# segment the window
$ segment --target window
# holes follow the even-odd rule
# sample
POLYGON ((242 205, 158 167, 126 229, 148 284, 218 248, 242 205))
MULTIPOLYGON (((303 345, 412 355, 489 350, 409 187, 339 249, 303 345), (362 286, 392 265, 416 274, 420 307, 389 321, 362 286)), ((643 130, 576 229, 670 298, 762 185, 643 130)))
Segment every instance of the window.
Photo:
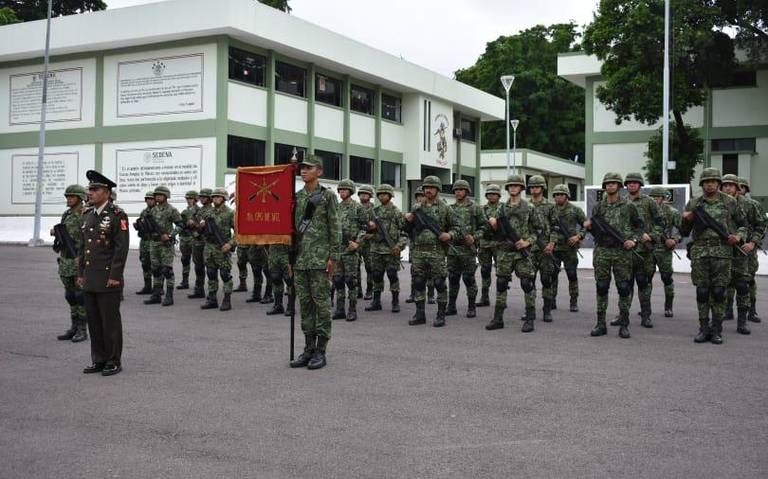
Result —
POLYGON ((318 102, 324 103, 336 106, 341 106, 342 90, 342 83, 340 80, 328 77, 317 73, 315 84, 315 100, 318 102))
POLYGON ((401 121, 401 99, 397 97, 391 96, 386 94, 382 94, 382 117, 385 119, 400 123, 401 121))
POLYGON ((351 105, 351 110, 370 115, 374 115, 374 92, 372 90, 355 85, 352 85, 350 93, 351 105))
POLYGON ((712 140, 712 152, 721 151, 735 151, 756 152, 756 138, 739 138, 737 139, 720 139, 712 140))
POLYGON ((735 71, 727 78, 717 79, 712 86, 715 88, 732 88, 757 87, 757 82, 756 71, 735 71))
POLYGON ((260 140, 253 139, 230 135, 228 136, 227 155, 227 168, 234 168, 248 166, 261 166, 265 165, 265 142, 260 140))
POLYGON ((574 201, 578 201, 578 185, 573 183, 567 183, 567 186, 569 190, 569 195, 570 199, 574 201))
POLYGON ((461 118, 461 136, 463 140, 475 142, 476 140, 476 124, 474 121, 461 118))
POLYGON ((306 81, 306 72, 303 68, 281 62, 276 62, 275 67, 275 86, 276 90, 282 92, 298 96, 305 97, 306 93, 305 85, 306 81))
POLYGON ((401 165, 399 164, 385 161, 381 161, 381 183, 386 183, 391 185, 395 188, 401 188, 401 165))
POLYGON ((229 79, 236 80, 258 86, 265 86, 266 58, 237 48, 229 48, 229 79))
POLYGON ((282 144, 275 144, 275 149, 274 164, 278 165, 281 164, 289 164, 294 156, 295 156, 297 162, 303 161, 306 149, 302 147, 282 144))
POLYGON ((323 163, 323 178, 331 180, 340 180, 341 178, 340 170, 341 160, 341 154, 327 151, 315 150, 315 155, 321 158, 323 163))
POLYGON ((724 154, 722 160, 722 175, 731 174, 738 175, 738 154, 724 154))
POLYGON ((369 184, 373 184, 373 160, 368 158, 352 156, 350 158, 350 179, 358 183, 369 184))

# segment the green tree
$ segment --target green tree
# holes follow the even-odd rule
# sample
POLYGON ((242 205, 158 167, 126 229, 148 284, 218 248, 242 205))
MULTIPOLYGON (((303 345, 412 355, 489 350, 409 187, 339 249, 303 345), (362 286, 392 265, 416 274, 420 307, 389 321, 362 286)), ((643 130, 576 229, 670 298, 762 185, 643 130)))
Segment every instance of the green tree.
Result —
MULTIPOLYGON (((0 0, 0 25, 11 23, 39 20, 47 18, 48 0, 0 0)), ((76 14, 88 11, 95 11, 104 10, 108 7, 105 2, 100 0, 54 0, 52 6, 52 16, 55 17, 76 14)))
MULTIPOLYGON (((547 26, 538 25, 511 36, 503 36, 487 44, 485 51, 473 66, 454 72, 457 80, 499 97, 505 97, 505 91, 498 78, 505 74, 514 74, 516 78, 510 92, 510 118, 518 118, 521 122, 517 132, 518 145, 568 158, 578 155, 582 162, 584 157, 584 90, 557 76, 557 53, 578 50, 578 34, 574 23, 547 26)), ((482 140, 483 148, 506 148, 506 125, 502 122, 483 123, 482 140)))
POLYGON ((736 32, 736 38, 737 46, 747 51, 752 62, 765 61, 765 56, 768 49, 768 0, 717 0, 716 4, 722 11, 726 19, 736 32))
POLYGON ((259 0, 259 2, 287 13, 290 13, 292 9, 289 5, 289 0, 259 0))
MULTIPOLYGON (((703 161, 702 153, 704 144, 697 130, 686 125, 686 136, 688 140, 685 144, 681 144, 677 135, 671 137, 670 146, 670 158, 676 162, 676 169, 668 171, 668 183, 688 183, 694 176, 695 167, 703 161)), ((660 127, 654 136, 649 139, 648 150, 645 155, 648 159, 644 167, 646 179, 649 184, 660 184, 662 180, 662 131, 660 127)), ((676 126, 671 123, 670 128, 674 130, 676 126)))

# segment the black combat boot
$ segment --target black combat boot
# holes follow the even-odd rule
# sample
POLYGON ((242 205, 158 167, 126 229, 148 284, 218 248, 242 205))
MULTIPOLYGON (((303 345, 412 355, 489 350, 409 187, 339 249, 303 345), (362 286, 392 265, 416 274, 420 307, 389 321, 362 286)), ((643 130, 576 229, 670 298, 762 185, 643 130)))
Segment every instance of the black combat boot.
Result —
POLYGON ((149 299, 145 300, 144 303, 145 305, 160 304, 162 303, 162 286, 158 284, 157 286, 153 287, 152 294, 149 299))
POLYGON ((326 366, 326 347, 328 342, 328 338, 320 336, 317 339, 317 345, 315 350, 312 356, 307 365, 307 368, 311 370, 320 369, 326 366))
POLYGON ((618 314, 609 324, 612 326, 621 326, 622 322, 621 318, 618 314))
POLYGON ((75 336, 77 329, 77 321, 76 317, 72 314, 71 321, 71 325, 69 329, 65 331, 65 333, 57 336, 57 340, 71 340, 75 336))
POLYGON ((367 281, 365 293, 363 297, 363 299, 367 301, 372 299, 372 283, 367 281))
POLYGON ((740 334, 747 335, 751 334, 751 330, 747 327, 748 308, 738 308, 737 328, 737 332, 740 334))
POLYGON ((399 298, 399 292, 393 292, 391 293, 392 297, 391 312, 394 313, 399 313, 400 311, 399 298))
POLYGON ((414 315, 411 320, 407 323, 412 326, 415 325, 419 325, 426 324, 425 305, 425 301, 415 301, 416 311, 414 315))
POLYGON ((641 312, 641 326, 645 328, 653 328, 653 323, 650 316, 650 313, 646 312, 641 312))
POLYGON ((189 277, 189 273, 182 273, 182 280, 180 284, 175 288, 179 290, 184 290, 189 289, 189 283, 188 281, 189 277))
POLYGON ((699 318, 700 327, 699 331, 694 338, 694 343, 704 343, 709 341, 711 336, 711 330, 709 324, 709 318, 699 318))
POLYGON ((224 293, 223 299, 221 305, 219 309, 221 311, 228 311, 232 309, 231 304, 231 294, 229 293, 224 293))
POLYGON ((410 304, 410 303, 414 303, 415 299, 415 292, 412 288, 409 296, 405 299, 405 303, 410 304))
POLYGON ((152 287, 152 280, 150 279, 146 279, 145 277, 144 282, 144 287, 140 290, 135 293, 138 295, 142 295, 151 294, 153 290, 152 287))
POLYGON ((526 333, 533 332, 535 328, 534 329, 535 313, 535 309, 530 311, 526 311, 525 319, 521 328, 522 333, 526 333))
POLYGON ((667 296, 666 298, 665 296, 664 315, 666 317, 673 317, 673 297, 671 296, 667 296))
POLYGON ((270 282, 268 282, 265 289, 264 295, 261 299, 260 303, 263 304, 268 304, 273 302, 273 299, 272 286, 270 282))
POLYGON ((496 306, 494 310, 494 315, 492 319, 485 327, 486 330, 493 330, 502 329, 504 326, 503 315, 505 307, 496 306))
POLYGON ((265 313, 268 315, 275 315, 284 313, 284 310, 282 302, 282 294, 275 294, 274 297, 273 307, 265 313))
POLYGON ((201 304, 201 309, 205 310, 210 309, 215 309, 219 307, 219 305, 217 299, 216 293, 213 293, 209 292, 206 301, 202 306, 201 304))
POLYGON ((261 292, 261 285, 258 285, 254 284, 254 290, 253 288, 252 294, 250 298, 245 301, 248 303, 260 303, 262 299, 261 292))
POLYGON ((200 280, 196 279, 194 291, 192 294, 186 296, 190 299, 196 299, 203 298, 205 297, 204 290, 204 284, 202 280, 200 280))
POLYGON ((433 285, 432 287, 428 287, 427 292, 427 303, 430 304, 434 304, 436 303, 435 296, 435 289, 433 285))
POLYGON ((542 310, 542 321, 547 323, 553 321, 553 318, 551 312, 551 301, 549 300, 544 300, 544 302, 542 310))
POLYGON ((306 367, 309 363, 314 354, 316 346, 316 336, 312 335, 305 335, 305 347, 303 353, 299 357, 294 360, 290 362, 290 368, 297 368, 306 367))
POLYGON ((723 343, 722 328, 722 319, 720 318, 713 317, 712 322, 710 342, 714 344, 718 345, 723 343))
POLYGON ((750 310, 747 317, 748 321, 756 323, 760 323, 761 319, 758 314, 756 310, 756 299, 752 297, 751 301, 751 305, 750 310))
POLYGON ((570 306, 569 308, 570 312, 577 312, 579 311, 578 304, 578 296, 574 296, 570 298, 570 306))
POLYGON ((247 280, 248 279, 244 278, 239 280, 239 284, 237 288, 232 291, 234 292, 247 292, 247 280))
POLYGON ((345 319, 346 317, 345 307, 345 303, 342 295, 337 294, 336 301, 336 306, 333 312, 332 317, 333 320, 341 319, 345 319))
POLYGON ((173 287, 169 285, 169 286, 166 287, 166 292, 164 297, 162 301, 162 306, 169 306, 174 304, 173 292, 173 287))
POLYGON ((631 337, 629 327, 629 320, 628 313, 623 313, 625 314, 620 314, 621 322, 619 332, 618 334, 620 338, 627 339, 631 337))
POLYGON ((606 317, 605 313, 597 313, 597 320, 595 325, 589 334, 593 337, 597 337, 607 335, 606 317))
POLYGON ((481 296, 480 301, 476 303, 476 307, 485 307, 490 306, 489 289, 488 287, 482 287, 481 290, 481 296))
POLYGON ((475 299, 476 298, 472 297, 468 299, 468 307, 466 317, 469 318, 475 318, 476 316, 476 304, 475 299))
POLYGON ((435 318, 433 322, 433 327, 441 327, 445 326, 446 308, 446 303, 438 303, 438 310, 435 318))
POLYGON ((370 305, 365 307, 365 311, 377 311, 382 310, 381 299, 381 291, 374 291, 373 295, 373 299, 370 305))
POLYGON ((76 330, 74 335, 71 339, 71 342, 76 343, 84 341, 88 339, 87 328, 87 323, 85 318, 80 318, 76 320, 76 326, 75 324, 76 330))
POLYGON ((346 321, 351 322, 357 320, 356 303, 354 303, 350 302, 347 313, 346 320, 346 321))
POLYGON ((449 301, 446 310, 445 315, 448 316, 452 316, 457 315, 457 311, 456 304, 457 297, 451 297, 453 298, 449 298, 449 301))
POLYGON ((287 301, 284 315, 288 317, 289 317, 295 313, 295 297, 292 302, 289 296, 287 300, 287 301))

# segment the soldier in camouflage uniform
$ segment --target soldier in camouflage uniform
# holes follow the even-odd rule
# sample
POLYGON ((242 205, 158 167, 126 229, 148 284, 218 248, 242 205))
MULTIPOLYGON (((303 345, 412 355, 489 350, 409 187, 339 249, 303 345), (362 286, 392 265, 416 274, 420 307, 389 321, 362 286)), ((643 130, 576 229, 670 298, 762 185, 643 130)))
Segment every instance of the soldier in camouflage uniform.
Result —
POLYGON ((452 189, 456 201, 450 206, 460 226, 460 234, 456 239, 456 243, 448 252, 447 265, 449 289, 449 300, 446 311, 446 316, 457 315, 456 302, 460 288, 460 281, 463 281, 467 291, 468 307, 466 317, 471 318, 476 317, 476 304, 477 288, 475 276, 477 265, 477 250, 476 239, 482 236, 486 226, 486 220, 481 207, 468 198, 471 193, 471 187, 467 181, 462 179, 455 181, 452 189))
MULTIPOLYGON (((627 199, 633 203, 637 209, 643 224, 643 233, 640 237, 640 244, 637 249, 638 255, 633 255, 633 279, 637 287, 641 310, 641 326, 648 328, 654 327, 651 318, 651 307, 652 281, 656 268, 654 255, 655 245, 662 244, 663 228, 662 230, 663 221, 656 202, 650 197, 642 193, 641 189, 644 184, 641 173, 628 173, 624 181, 628 194, 627 199)), ((619 318, 611 322, 612 325, 619 325, 619 318)))
POLYGON ((665 317, 673 317, 673 308, 674 292, 672 258, 673 252, 681 239, 680 235, 673 230, 679 230, 681 217, 680 213, 666 202, 668 191, 663 187, 653 187, 649 194, 657 203, 662 220, 662 234, 661 241, 656 243, 653 254, 656 266, 660 274, 661 280, 664 285, 665 301, 665 317))
POLYGON ((224 244, 222 245, 217 244, 215 236, 211 234, 205 234, 206 243, 204 255, 208 280, 208 295, 205 303, 201 305, 201 309, 214 309, 218 307, 221 311, 231 310, 231 294, 233 290, 233 281, 231 273, 232 262, 231 257, 232 251, 237 245, 233 238, 234 222, 234 211, 226 205, 226 201, 229 196, 225 187, 214 188, 211 195, 213 207, 203 213, 200 223, 201 228, 205 229, 208 222, 215 222, 221 234, 224 244), (223 284, 223 298, 220 308, 217 297, 219 275, 223 284))
MULTIPOLYGON (((77 283, 78 269, 74 260, 82 248, 82 238, 80 230, 82 216, 87 195, 85 188, 79 185, 70 185, 65 190, 64 194, 68 209, 63 213, 60 224, 65 227, 75 251, 73 256, 69 250, 62 245, 57 259, 59 276, 65 290, 65 297, 70 309, 71 327, 63 334, 56 337, 60 340, 70 340, 75 343, 87 340, 86 317, 82 287, 77 283)), ((54 236, 53 228, 49 233, 54 236)))
POLYGON ((416 312, 408 325, 418 325, 426 323, 425 307, 427 282, 433 279, 437 295, 438 310, 433 323, 434 328, 445 326, 445 317, 447 302, 447 293, 446 278, 447 272, 446 255, 449 243, 460 236, 460 225, 450 207, 437 196, 442 187, 440 179, 436 176, 426 176, 422 185, 425 197, 423 201, 415 204, 410 212, 405 215, 406 227, 413 235, 410 254, 412 281, 416 290, 416 312), (439 232, 439 236, 426 227, 424 221, 432 223, 439 232))
POLYGON ((740 250, 734 248, 731 270, 731 280, 726 291, 726 317, 729 308, 731 312, 731 320, 734 293, 736 293, 737 311, 737 332, 741 334, 750 334, 751 332, 746 323, 750 307, 750 282, 753 278, 750 269, 750 256, 756 256, 757 246, 762 243, 766 223, 765 216, 755 202, 741 195, 739 187, 739 179, 736 175, 728 174, 722 177, 722 191, 731 197, 736 199, 737 204, 747 224, 747 236, 744 240, 744 244, 740 250))
MULTIPOLYGON (((361 281, 362 275, 358 273, 358 297, 367 300, 372 299, 373 282, 373 278, 371 266, 370 243, 371 234, 367 234, 359 252, 361 259, 361 266, 364 266, 366 274, 366 286, 364 296, 361 281)), ((363 208, 367 210, 371 210, 375 206, 371 200, 374 194, 373 187, 366 185, 362 185, 358 190, 358 197, 363 208)))
MULTIPOLYGON (((476 306, 481 307, 490 306, 490 299, 489 295, 492 278, 493 265, 496 260, 498 243, 492 239, 487 239, 484 235, 479 238, 478 245, 478 260, 480 264, 481 276, 481 297, 476 306)), ((500 206, 501 190, 499 186, 495 184, 489 184, 486 188, 485 196, 487 201, 483 208, 483 214, 486 218, 495 217, 500 206)))
POLYGON ((322 176, 322 159, 309 154, 300 164, 300 173, 305 186, 296 194, 295 228, 300 236, 294 272, 295 286, 301 310, 301 324, 305 339, 304 352, 289 365, 294 368, 303 367, 318 369, 326 366, 326 348, 331 336, 332 321, 331 317, 330 286, 329 280, 334 274, 340 256, 341 242, 341 226, 336 195, 332 191, 321 186, 318 179, 322 176))
POLYGON ((564 268, 569 285, 570 307, 570 312, 578 312, 578 298, 579 294, 577 270, 579 261, 578 250, 580 243, 584 238, 583 223, 587 220, 583 211, 569 202, 570 196, 570 191, 566 184, 557 184, 552 191, 554 200, 552 234, 550 241, 545 249, 546 254, 551 255, 553 271, 552 292, 552 298, 557 296, 558 283, 557 278, 562 264, 564 268))
MULTIPOLYGON (((139 232, 140 241, 139 246, 139 256, 144 282, 144 288, 136 292, 137 295, 152 294, 152 280, 151 257, 151 241, 148 233, 143 233, 139 232)), ((140 212, 139 219, 144 219, 150 214, 151 210, 155 205, 154 191, 149 191, 145 193, 145 201, 146 207, 140 212)), ((138 232, 138 224, 135 222, 133 226, 138 232)))
POLYGON ((333 281, 336 292, 336 308, 331 319, 345 319, 354 322, 357 318, 356 306, 358 297, 357 295, 358 277, 360 267, 359 247, 364 240, 369 220, 369 212, 351 197, 355 192, 355 186, 353 180, 345 179, 339 182, 337 189, 341 201, 338 207, 342 233, 340 257, 333 277, 333 281), (348 310, 345 312, 345 285, 349 301, 348 310))
MULTIPOLYGON (((435 304, 435 293, 434 282, 431 278, 427 283, 427 300, 428 304, 435 304)), ((422 186, 418 186, 415 191, 414 196, 415 203, 420 203, 424 198, 424 194, 422 186)), ((410 296, 404 301, 409 304, 415 302, 415 296, 416 292, 413 283, 411 283, 411 291, 410 296)), ((409 251, 413 245, 414 237, 411 230, 409 237, 409 251)))
POLYGON ((543 231, 549 236, 548 226, 542 224, 540 217, 529 203, 520 197, 526 186, 523 175, 511 175, 504 186, 510 196, 508 202, 501 205, 494 216, 487 219, 491 229, 486 232, 488 239, 497 241, 497 292, 493 319, 484 327, 488 330, 496 330, 504 327, 503 313, 507 306, 507 293, 513 272, 518 276, 525 299, 525 319, 521 330, 526 333, 534 331, 536 290, 535 285, 535 268, 530 257, 530 248, 537 241, 536 232, 543 231), (504 235, 501 222, 507 222, 520 238, 516 242, 504 235))
POLYGON ((268 267, 272 289, 274 303, 272 308, 265 313, 268 315, 274 315, 283 314, 290 317, 293 313, 292 308, 292 302, 288 302, 287 308, 283 308, 284 285, 285 291, 289 296, 295 294, 293 284, 293 278, 289 273, 289 265, 291 248, 289 245, 277 244, 273 244, 267 249, 268 261, 268 267))
POLYGON ((191 219, 192 223, 188 223, 194 230, 196 234, 193 235, 192 248, 192 259, 195 269, 195 287, 192 294, 186 295, 190 299, 200 299, 205 298, 204 286, 206 277, 206 272, 204 256, 205 240, 203 233, 200 227, 200 221, 203 215, 212 209, 211 192, 211 188, 202 188, 198 195, 201 205, 191 219))
POLYGON ((370 240, 371 247, 370 251, 373 282, 373 299, 370 305, 366 307, 364 311, 377 311, 382 309, 381 298, 384 286, 384 273, 388 278, 392 297, 391 312, 400 312, 399 299, 399 282, 398 273, 400 266, 400 253, 407 244, 408 238, 403 232, 404 222, 403 216, 399 208, 391 202, 394 193, 393 186, 386 184, 381 184, 376 191, 380 204, 374 207, 369 216, 368 231, 374 235, 370 240), (393 243, 389 245, 375 222, 379 221, 393 243))
MULTIPOLYGON (((756 309, 756 283, 755 279, 759 266, 759 262, 757 256, 757 252, 749 256, 748 266, 750 275, 750 309, 747 318, 749 322, 760 323, 761 319, 758 315, 756 309)), ((739 178, 739 187, 743 196, 747 199, 754 203, 759 210, 761 218, 765 219, 765 212, 761 203, 749 197, 750 187, 748 180, 744 178, 739 178)), ((766 234, 765 225, 763 228, 763 238, 766 234)), ((755 228, 759 228, 759 226, 752 225, 755 228)))
POLYGON ((595 240, 595 246, 593 254, 593 265, 596 283, 597 319, 595 326, 590 333, 593 337, 607 335, 606 314, 611 278, 613 276, 619 296, 619 336, 626 339, 631 336, 629 329, 629 311, 632 300, 633 260, 634 251, 643 233, 643 225, 637 208, 634 203, 620 196, 619 191, 623 185, 621 174, 610 172, 604 175, 602 186, 605 193, 603 198, 594 206, 591 218, 585 222, 584 227, 591 232, 595 240), (600 218, 615 229, 620 236, 621 241, 599 228, 592 218, 600 218))
POLYGON ((245 301, 251 303, 255 303, 268 304, 273 302, 272 287, 272 283, 268 265, 268 247, 261 245, 251 245, 245 247, 247 263, 251 266, 251 270, 254 278, 254 284, 251 297, 245 301), (266 283, 263 297, 262 294, 262 283, 266 283))
POLYGON ((547 322, 552 322, 552 311, 555 298, 553 287, 555 272, 554 263, 551 253, 545 253, 546 246, 554 241, 554 237, 550 238, 552 231, 552 226, 555 221, 555 206, 545 197, 546 183, 545 177, 538 175, 534 175, 529 178, 528 187, 531 195, 530 204, 539 216, 543 229, 536 232, 537 241, 531 247, 531 259, 538 274, 542 285, 542 321, 547 322))
POLYGON ((153 289, 151 297, 143 303, 148 305, 161 303, 161 296, 163 306, 173 305, 174 278, 175 279, 173 268, 175 227, 181 228, 183 225, 181 216, 177 209, 167 202, 171 196, 170 190, 165 186, 160 185, 154 191, 156 205, 150 212, 160 231, 152 234, 150 254, 152 263, 153 289), (165 294, 163 298, 163 285, 165 281, 165 294))
MULTIPOLYGON (((175 288, 180 290, 189 289, 189 278, 193 254, 193 245, 198 235, 194 218, 197 214, 199 209, 198 202, 198 193, 195 191, 189 191, 184 195, 188 206, 180 213, 184 227, 179 232, 179 247, 181 255, 182 271, 182 282, 175 288)), ((195 270, 198 271, 198 265, 195 263, 195 270)))
POLYGON ((731 267, 734 247, 747 237, 746 222, 736 200, 719 191, 722 178, 718 168, 706 168, 701 172, 700 183, 704 194, 688 201, 682 216, 680 232, 684 237, 692 234, 693 240, 688 246, 688 254, 691 261, 691 279, 696 288, 696 297, 700 329, 694 340, 697 344, 709 341, 715 344, 722 344, 722 323, 725 309, 726 289, 731 280, 731 267), (716 230, 697 220, 693 210, 699 206, 707 213, 722 227, 728 236, 722 239, 716 230))

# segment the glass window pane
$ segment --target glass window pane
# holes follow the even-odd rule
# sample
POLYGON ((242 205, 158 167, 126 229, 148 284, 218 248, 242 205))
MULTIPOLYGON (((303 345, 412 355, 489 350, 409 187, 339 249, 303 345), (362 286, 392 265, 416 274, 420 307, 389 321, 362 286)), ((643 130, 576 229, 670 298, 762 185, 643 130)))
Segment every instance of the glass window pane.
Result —
POLYGON ((352 156, 350 158, 350 179, 358 183, 373 184, 373 160, 368 158, 352 156))
POLYGON ((305 88, 306 76, 306 71, 302 68, 289 64, 281 62, 276 62, 275 67, 275 87, 277 91, 299 96, 305 97, 306 92, 305 88))
POLYGON ((266 58, 237 48, 229 48, 229 78, 235 80, 259 86, 265 86, 266 58))
POLYGON ((342 90, 342 83, 340 80, 328 77, 319 74, 316 75, 315 96, 316 101, 336 106, 341 106, 342 90))
POLYGON ((323 162, 323 178, 331 180, 341 180, 340 176, 341 154, 327 151, 315 150, 315 155, 321 158, 323 162))
POLYGON ((401 122, 401 99, 397 97, 391 96, 386 94, 382 94, 382 117, 389 120, 397 122, 401 122))
POLYGON ((261 166, 265 165, 265 141, 229 135, 228 137, 227 154, 227 168, 233 168, 251 166, 261 166))
POLYGON ((724 154, 722 161, 722 174, 729 174, 738 175, 738 154, 724 154))
POLYGON ((401 188, 401 165, 399 164, 385 161, 381 161, 381 183, 386 183, 391 185, 396 188, 401 188))
POLYGON ((465 119, 461 119, 461 134, 463 140, 475 142, 476 138, 476 123, 473 121, 465 119))
POLYGON ((350 93, 351 99, 350 107, 354 111, 371 115, 374 115, 374 93, 372 90, 355 85, 352 85, 350 93))

